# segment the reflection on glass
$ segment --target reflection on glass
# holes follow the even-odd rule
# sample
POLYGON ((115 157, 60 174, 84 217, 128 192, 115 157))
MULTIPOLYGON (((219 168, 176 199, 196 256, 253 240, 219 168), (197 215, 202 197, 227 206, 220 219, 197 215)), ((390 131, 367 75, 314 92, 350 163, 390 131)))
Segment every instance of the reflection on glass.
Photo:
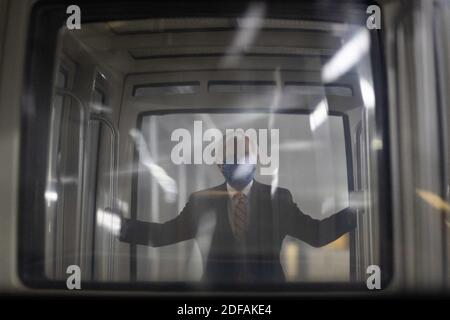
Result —
MULTIPOLYGON (((348 207, 348 183, 344 126, 343 117, 326 115, 328 135, 322 138, 312 131, 320 128, 310 128, 310 121, 315 115, 294 114, 228 113, 224 114, 214 113, 208 114, 208 119, 225 135, 227 124, 233 123, 233 119, 240 122, 243 130, 254 129, 258 132, 266 130, 269 117, 274 117, 272 129, 279 129, 279 147, 272 148, 268 139, 267 156, 279 152, 278 187, 288 189, 301 211, 316 219, 322 220, 348 207), (287 147, 299 141, 307 148, 287 147)), ((166 174, 175 180, 180 193, 175 203, 167 202, 156 177, 146 170, 145 166, 141 161, 137 169, 138 174, 137 199, 137 220, 164 223, 177 217, 192 193, 224 184, 224 178, 217 166, 203 163, 193 164, 194 155, 191 154, 190 164, 174 164, 171 160, 171 154, 177 142, 170 138, 173 131, 182 128, 195 137, 195 123, 205 118, 205 114, 170 114, 161 116, 144 116, 141 131, 150 148, 162 159, 159 163, 166 174), (151 141, 156 142, 152 148, 151 141)), ((201 279, 205 271, 201 272, 209 255, 201 250, 197 242, 191 241, 155 248, 139 246, 137 257, 137 279, 152 281, 170 280, 201 279), (178 264, 187 265, 188 261, 190 268, 178 268, 178 264), (158 270, 149 274, 147 270, 158 270), (159 259, 154 258, 159 252, 159 259)), ((321 249, 324 256, 333 256, 326 265, 317 262, 319 257, 313 258, 316 250, 292 238, 284 244, 281 254, 283 267, 288 274, 286 278, 291 281, 307 280, 312 269, 318 272, 327 268, 334 270, 334 280, 344 280, 349 278, 349 267, 348 244, 330 246, 321 249), (296 259, 305 259, 303 264, 293 261, 296 259)), ((261 175, 260 163, 255 172, 255 182, 269 185, 269 191, 273 180, 271 175, 261 175)), ((273 237, 275 229, 266 234, 261 232, 260 237, 273 237)), ((194 140, 189 140, 188 150, 195 150, 194 140)), ((209 142, 203 142, 201 151, 208 147, 209 142)), ((274 256, 272 263, 278 263, 278 255, 274 256)), ((270 275, 266 274, 266 280, 270 282, 270 275)), ((216 192, 227 192, 219 188, 216 192)), ((218 233, 218 225, 213 235, 218 233)), ((218 269, 227 268, 223 264, 218 269)), ((155 228, 154 233, 160 232, 155 228)))
POLYGON ((383 152, 383 142, 374 125, 376 102, 369 51, 373 49, 367 29, 350 23, 274 18, 263 4, 253 4, 235 18, 178 18, 86 23, 77 34, 61 32, 61 61, 73 56, 73 69, 55 74, 55 87, 69 88, 68 78, 75 84, 69 91, 89 106, 89 127, 81 133, 79 111, 72 100, 55 95, 52 108, 46 189, 43 195, 46 205, 45 256, 46 276, 50 279, 63 279, 66 265, 81 264, 85 281, 109 282, 113 281, 170 282, 198 281, 236 283, 335 282, 364 281, 366 267, 379 261, 378 209, 372 200, 377 198, 376 152, 383 152), (227 131, 237 133, 236 141, 243 141, 242 148, 228 146, 227 131), (119 129, 106 131, 105 123, 119 129))

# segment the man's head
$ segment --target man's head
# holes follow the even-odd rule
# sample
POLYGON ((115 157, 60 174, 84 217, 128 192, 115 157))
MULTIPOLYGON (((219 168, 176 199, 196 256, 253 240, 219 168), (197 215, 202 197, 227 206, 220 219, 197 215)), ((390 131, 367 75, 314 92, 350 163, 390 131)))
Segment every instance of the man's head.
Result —
POLYGON ((222 153, 217 155, 221 161, 218 161, 218 166, 229 185, 238 190, 242 190, 244 188, 253 180, 256 169, 257 158, 257 145, 255 139, 256 138, 239 131, 230 136, 224 135, 222 153))

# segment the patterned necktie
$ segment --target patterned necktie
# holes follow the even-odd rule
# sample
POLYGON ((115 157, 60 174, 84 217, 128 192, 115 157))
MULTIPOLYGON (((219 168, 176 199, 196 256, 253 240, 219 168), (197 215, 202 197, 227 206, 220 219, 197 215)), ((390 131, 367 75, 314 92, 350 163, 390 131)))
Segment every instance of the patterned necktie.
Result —
POLYGON ((244 238, 245 231, 248 222, 247 209, 247 200, 245 195, 239 192, 233 196, 234 209, 233 212, 233 216, 234 234, 236 238, 241 242, 244 238))

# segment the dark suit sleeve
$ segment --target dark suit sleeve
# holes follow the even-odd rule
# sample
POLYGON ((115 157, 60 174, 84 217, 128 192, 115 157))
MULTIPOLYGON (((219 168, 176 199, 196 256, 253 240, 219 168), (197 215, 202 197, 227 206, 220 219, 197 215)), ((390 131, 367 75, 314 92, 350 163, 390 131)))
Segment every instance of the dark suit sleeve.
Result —
POLYGON ((287 202, 287 207, 283 203, 281 207, 287 208, 282 224, 286 234, 299 239, 315 247, 321 247, 335 240, 346 233, 354 229, 356 225, 356 219, 355 214, 352 209, 346 208, 323 220, 314 219, 304 213, 298 208, 297 204, 293 202, 291 193, 287 190, 286 190, 283 200, 287 202))
POLYGON ((121 230, 119 237, 120 241, 133 243, 155 247, 158 247, 172 244, 194 238, 197 229, 192 208, 193 197, 191 196, 185 207, 177 217, 164 223, 156 223, 139 221, 122 218, 121 230))

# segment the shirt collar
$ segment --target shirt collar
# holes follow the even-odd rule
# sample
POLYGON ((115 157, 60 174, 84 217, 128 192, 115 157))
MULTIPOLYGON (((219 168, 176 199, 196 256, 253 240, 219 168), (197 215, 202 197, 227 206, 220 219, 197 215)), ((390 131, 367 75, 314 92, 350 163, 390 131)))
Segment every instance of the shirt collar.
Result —
POLYGON ((239 191, 235 189, 227 183, 227 188, 228 194, 231 200, 235 194, 239 192, 243 194, 248 197, 252 186, 253 185, 253 181, 254 180, 250 181, 248 185, 240 191, 239 191))

